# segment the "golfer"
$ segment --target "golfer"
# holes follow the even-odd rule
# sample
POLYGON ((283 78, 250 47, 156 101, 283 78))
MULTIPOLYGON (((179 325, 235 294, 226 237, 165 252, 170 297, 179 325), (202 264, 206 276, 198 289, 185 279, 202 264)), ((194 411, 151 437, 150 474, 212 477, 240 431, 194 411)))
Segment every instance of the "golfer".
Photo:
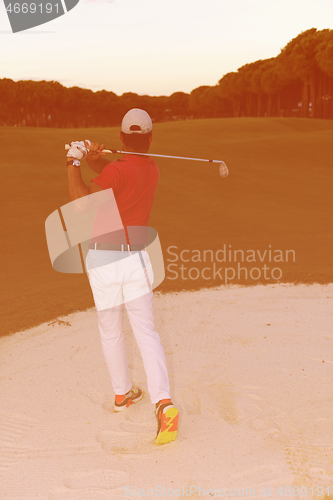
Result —
POLYGON ((104 144, 84 142, 72 142, 67 155, 69 196, 71 201, 107 189, 112 189, 124 230, 97 237, 92 237, 86 260, 87 273, 94 298, 98 316, 98 322, 103 352, 115 395, 114 411, 122 411, 142 399, 143 395, 141 388, 133 387, 129 377, 128 362, 123 325, 123 305, 125 305, 131 326, 142 356, 151 401, 155 406, 157 425, 156 445, 164 444, 176 439, 179 413, 172 403, 170 393, 169 380, 165 356, 159 335, 154 326, 152 282, 154 278, 152 266, 142 238, 137 238, 136 245, 131 245, 128 236, 127 227, 138 226, 138 233, 147 227, 160 172, 155 162, 146 155, 152 142, 152 122, 148 113, 140 109, 131 109, 124 117, 121 124, 120 139, 128 153, 120 160, 110 163, 103 156, 104 144), (91 181, 89 187, 82 180, 79 161, 85 157, 91 169, 99 175, 91 181), (131 150, 144 154, 141 156, 130 154, 131 150))

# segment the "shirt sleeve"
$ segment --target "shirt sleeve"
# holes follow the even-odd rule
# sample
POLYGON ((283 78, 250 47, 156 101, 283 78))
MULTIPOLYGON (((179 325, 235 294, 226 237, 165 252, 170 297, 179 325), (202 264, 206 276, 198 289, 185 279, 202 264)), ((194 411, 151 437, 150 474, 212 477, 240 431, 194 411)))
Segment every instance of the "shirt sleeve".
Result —
POLYGON ((105 166, 100 175, 92 180, 104 189, 112 188, 115 196, 121 192, 123 188, 123 182, 124 180, 120 173, 119 169, 117 165, 112 163, 105 166))

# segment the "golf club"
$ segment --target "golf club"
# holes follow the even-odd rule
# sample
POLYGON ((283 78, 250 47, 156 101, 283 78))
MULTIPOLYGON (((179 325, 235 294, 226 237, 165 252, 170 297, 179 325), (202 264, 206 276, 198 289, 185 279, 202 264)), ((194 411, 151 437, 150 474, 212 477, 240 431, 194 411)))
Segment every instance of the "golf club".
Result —
MULTIPOLYGON (((219 165, 219 175, 222 177, 228 177, 229 173, 228 169, 224 161, 218 160, 214 160, 204 159, 185 157, 165 155, 155 154, 147 153, 149 154, 122 151, 110 149, 104 149, 103 151, 104 153, 119 154, 131 154, 138 155, 142 156, 142 155, 154 157, 174 159, 187 160, 214 163, 219 165)), ((71 147, 67 143, 64 148, 67 150, 71 147)))

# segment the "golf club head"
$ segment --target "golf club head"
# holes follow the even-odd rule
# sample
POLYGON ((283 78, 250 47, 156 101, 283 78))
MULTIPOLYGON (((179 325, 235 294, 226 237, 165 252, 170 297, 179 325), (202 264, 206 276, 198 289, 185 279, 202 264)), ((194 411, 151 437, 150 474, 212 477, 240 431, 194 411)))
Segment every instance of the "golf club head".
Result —
POLYGON ((219 175, 222 177, 227 177, 229 174, 228 168, 227 168, 226 164, 222 161, 219 165, 219 175))

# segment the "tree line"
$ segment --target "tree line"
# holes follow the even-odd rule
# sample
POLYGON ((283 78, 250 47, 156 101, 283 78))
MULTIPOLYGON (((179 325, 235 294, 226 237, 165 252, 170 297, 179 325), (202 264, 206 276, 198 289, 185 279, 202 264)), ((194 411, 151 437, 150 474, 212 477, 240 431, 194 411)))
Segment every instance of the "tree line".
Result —
POLYGON ((95 92, 78 87, 67 88, 55 81, 15 81, 5 78, 0 80, 0 125, 52 127, 64 128, 117 126, 126 112, 133 107, 143 108, 150 114, 155 122, 192 118, 231 117, 297 116, 315 118, 333 119, 333 30, 312 28, 298 35, 285 46, 277 57, 258 61, 244 65, 235 72, 226 73, 215 86, 200 86, 190 93, 176 92, 169 96, 154 97, 132 93, 125 93, 119 96, 112 92, 103 90, 95 92))

